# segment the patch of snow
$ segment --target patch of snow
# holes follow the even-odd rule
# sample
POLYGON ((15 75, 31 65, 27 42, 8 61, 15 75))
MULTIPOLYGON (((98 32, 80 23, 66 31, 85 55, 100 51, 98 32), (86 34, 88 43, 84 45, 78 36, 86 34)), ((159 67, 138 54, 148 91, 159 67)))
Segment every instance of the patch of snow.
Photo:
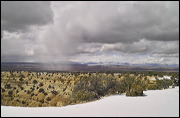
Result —
POLYGON ((146 96, 138 97, 126 97, 125 94, 119 95, 115 95, 107 97, 104 97, 103 99, 87 103, 81 104, 71 105, 63 107, 33 107, 35 108, 29 107, 19 107, 5 106, 1 106, 1 117, 34 117, 56 117, 54 116, 63 117, 96 117, 94 116, 101 117, 127 117, 125 116, 134 117, 178 117, 179 115, 179 87, 176 87, 172 89, 159 90, 155 90, 143 91, 146 96))
POLYGON ((168 79, 170 80, 171 78, 171 76, 164 75, 163 77, 158 77, 159 80, 168 79))
MULTIPOLYGON (((170 80, 171 78, 171 76, 164 75, 163 77, 157 77, 159 80, 168 79, 170 80)), ((154 78, 150 78, 150 80, 157 80, 154 78)))
POLYGON ((171 76, 164 75, 163 78, 167 79, 171 79, 171 76))

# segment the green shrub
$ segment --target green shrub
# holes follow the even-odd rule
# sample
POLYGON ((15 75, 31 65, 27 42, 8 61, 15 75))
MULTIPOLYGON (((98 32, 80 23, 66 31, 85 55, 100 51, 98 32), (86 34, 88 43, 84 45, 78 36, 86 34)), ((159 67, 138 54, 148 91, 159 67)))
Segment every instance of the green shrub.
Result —
POLYGON ((42 82, 38 85, 41 87, 44 85, 42 82))
POLYGON ((34 96, 34 92, 33 94, 32 92, 31 97, 34 96))
POLYGON ((37 82, 37 80, 33 80, 33 84, 36 84, 37 82))
POLYGON ((39 91, 40 93, 44 93, 45 92, 43 88, 40 88, 39 91))
POLYGON ((45 91, 44 94, 44 95, 48 95, 45 91))
POLYGON ((112 93, 110 94, 115 93, 115 91, 119 91, 114 88, 118 88, 117 85, 117 84, 116 80, 112 77, 111 76, 109 77, 110 76, 100 75, 93 76, 95 75, 93 75, 89 77, 82 77, 80 81, 76 82, 75 85, 74 92, 81 90, 84 90, 82 89, 92 92, 97 93, 98 96, 102 96, 112 93))
POLYGON ((20 77, 19 81, 23 81, 22 77, 21 79, 20 77))
POLYGON ((89 90, 83 90, 85 89, 81 90, 80 90, 74 93, 73 94, 74 99, 75 97, 75 101, 79 101, 77 102, 83 101, 87 101, 96 99, 97 97, 96 93, 88 91, 89 90))
POLYGON ((143 88, 141 86, 137 85, 133 84, 135 85, 132 85, 132 89, 131 87, 130 91, 126 92, 126 96, 142 96, 143 94, 143 88))
POLYGON ((31 93, 29 89, 27 92, 27 94, 30 94, 31 93))
POLYGON ((51 86, 51 85, 49 85, 48 87, 50 90, 51 86))
POLYGON ((27 81, 25 83, 28 87, 28 81, 27 81))
POLYGON ((157 89, 157 85, 155 84, 148 84, 148 90, 156 90, 157 89))
POLYGON ((21 90, 25 90, 24 89, 21 85, 20 88, 21 90))
POLYGON ((44 101, 45 100, 40 100, 39 103, 40 101, 43 105, 44 101))
POLYGON ((12 91, 8 91, 8 94, 11 95, 14 93, 12 91))
POLYGON ((4 88, 0 89, 3 91, 1 92, 5 92, 5 89, 4 88))
POLYGON ((46 98, 47 101, 51 101, 51 98, 49 97, 46 98))
POLYGON ((6 84, 5 87, 6 89, 10 89, 11 87, 11 85, 10 84, 6 84))
POLYGON ((22 101, 22 104, 26 104, 26 102, 24 101, 22 101))
POLYGON ((54 91, 51 91, 52 94, 57 95, 58 93, 59 92, 52 90, 54 91))

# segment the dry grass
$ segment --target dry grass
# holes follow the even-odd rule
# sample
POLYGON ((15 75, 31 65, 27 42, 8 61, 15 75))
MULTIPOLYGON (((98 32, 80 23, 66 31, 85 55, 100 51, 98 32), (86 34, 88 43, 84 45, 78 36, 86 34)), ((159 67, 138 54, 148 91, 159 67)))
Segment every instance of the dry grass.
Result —
MULTIPOLYGON (((6 71, 8 72, 1 72, 1 101, 4 105, 13 106, 34 107, 40 107, 59 106, 63 106, 75 103, 80 103, 83 101, 75 101, 72 96, 74 88, 78 83, 81 79, 82 81, 84 77, 94 76, 97 76, 97 73, 91 73, 91 75, 86 73, 82 74, 82 73, 48 73, 44 72, 40 73, 34 72, 22 71, 21 73, 19 72, 13 71, 15 72, 6 71), (56 91, 58 93, 56 94, 52 93, 52 91, 56 91), (43 88, 43 91, 39 90, 43 88), (10 86, 7 85, 9 84, 10 86)), ((128 76, 136 78, 134 79, 141 78, 143 81, 145 77, 150 81, 149 83, 145 81, 149 88, 152 88, 155 83, 156 85, 156 80, 151 80, 151 78, 155 78, 155 76, 147 76, 141 77, 141 74, 137 75, 131 74, 128 76)), ((120 75, 115 75, 103 73, 99 74, 99 75, 108 77, 112 77, 116 79, 117 82, 122 82, 122 80, 126 79, 126 74, 118 76, 120 75)), ((92 86, 90 82, 88 86, 92 86)), ((107 83, 105 81, 103 85, 107 83)))

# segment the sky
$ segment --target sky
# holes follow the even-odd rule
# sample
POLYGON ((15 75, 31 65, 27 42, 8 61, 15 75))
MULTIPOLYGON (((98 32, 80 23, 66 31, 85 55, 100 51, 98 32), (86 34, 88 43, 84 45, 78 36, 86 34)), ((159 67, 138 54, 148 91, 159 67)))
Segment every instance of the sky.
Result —
POLYGON ((146 63, 169 64, 179 64, 179 1, 110 1, 36 1, 1 1, 1 62, 61 62, 68 61, 84 63, 92 62, 99 63, 119 63, 142 64, 146 63))

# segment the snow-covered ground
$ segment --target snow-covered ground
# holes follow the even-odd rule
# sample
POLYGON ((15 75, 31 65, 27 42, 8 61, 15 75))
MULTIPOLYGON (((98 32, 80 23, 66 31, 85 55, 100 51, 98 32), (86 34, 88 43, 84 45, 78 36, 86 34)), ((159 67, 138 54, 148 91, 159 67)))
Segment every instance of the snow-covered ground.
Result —
POLYGON ((119 116, 125 117, 128 116, 132 116, 140 117, 138 116, 146 117, 144 116, 155 117, 159 116, 166 117, 178 117, 179 115, 179 87, 175 87, 177 88, 162 90, 156 90, 144 91, 145 95, 147 95, 148 96, 140 97, 127 97, 124 95, 115 95, 107 97, 104 97, 103 99, 87 103, 75 105, 71 105, 63 107, 37 107, 33 108, 23 107, 19 107, 1 106, 1 117, 7 117, 5 116, 16 117, 26 117, 36 116, 47 117, 60 116, 58 117, 65 116, 63 117, 69 116, 73 117, 94 116, 100 117, 102 116, 106 117, 110 116, 114 117, 119 116))

